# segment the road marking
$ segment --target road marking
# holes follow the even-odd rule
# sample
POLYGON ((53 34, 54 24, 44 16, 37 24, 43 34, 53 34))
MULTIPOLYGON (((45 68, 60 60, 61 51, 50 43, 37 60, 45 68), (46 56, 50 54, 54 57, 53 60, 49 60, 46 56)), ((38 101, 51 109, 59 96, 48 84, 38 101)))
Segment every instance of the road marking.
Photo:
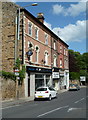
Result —
MULTIPOLYGON (((15 105, 2 108, 0 108, 1 109, 6 109, 14 107, 21 106, 21 104, 17 105, 15 105)), ((39 105, 37 104, 32 104, 34 105, 28 105, 31 107, 39 105)))
POLYGON ((18 106, 21 106, 19 105, 13 105, 15 106, 10 106, 2 108, 0 109, 6 109, 18 106))
POLYGON ((54 112, 63 108, 65 108, 70 107, 68 105, 66 106, 60 107, 52 110, 50 111, 37 116, 37 117, 41 117, 50 113, 54 112))
POLYGON ((79 109, 79 110, 83 108, 70 108, 69 108, 67 112, 69 112, 74 110, 78 110, 79 109))
POLYGON ((85 99, 83 98, 79 100, 74 103, 77 103, 81 101, 85 99))

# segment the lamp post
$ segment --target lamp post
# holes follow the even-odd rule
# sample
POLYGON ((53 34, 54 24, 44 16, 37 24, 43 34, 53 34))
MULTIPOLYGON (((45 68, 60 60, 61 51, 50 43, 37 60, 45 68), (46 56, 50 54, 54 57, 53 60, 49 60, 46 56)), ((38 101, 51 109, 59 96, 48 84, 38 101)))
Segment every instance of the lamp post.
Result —
MULTIPOLYGON (((27 6, 19 7, 17 10, 16 23, 16 34, 15 38, 16 36, 15 45, 15 63, 16 65, 16 61, 18 57, 18 42, 20 39, 20 15, 21 17, 20 13, 21 9, 24 9, 26 7, 33 6, 37 6, 39 4, 36 3, 32 3, 34 4, 25 5, 27 6)), ((19 76, 18 74, 18 77, 17 76, 16 79, 16 94, 16 98, 19 99, 19 95, 18 82, 19 79, 18 80, 17 78, 19 78, 19 76)), ((34 53, 29 51, 28 52, 28 57, 32 55, 34 53)))
POLYGON ((15 25, 16 31, 14 32, 16 32, 15 37, 16 41, 15 39, 15 63, 18 57, 18 42, 20 39, 20 13, 21 9, 24 9, 26 7, 33 6, 37 6, 39 4, 35 3, 32 3, 34 4, 29 4, 22 7, 20 7, 17 9, 17 13, 15 22, 16 26, 15 25))

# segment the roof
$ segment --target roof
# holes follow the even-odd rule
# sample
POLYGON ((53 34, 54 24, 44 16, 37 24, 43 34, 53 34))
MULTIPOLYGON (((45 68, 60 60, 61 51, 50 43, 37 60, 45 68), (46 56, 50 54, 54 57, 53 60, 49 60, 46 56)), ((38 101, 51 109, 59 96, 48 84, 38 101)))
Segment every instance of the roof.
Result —
POLYGON ((22 11, 29 15, 29 17, 30 15, 32 19, 33 17, 33 21, 34 20, 46 29, 48 30, 46 31, 49 31, 52 35, 58 39, 65 45, 68 47, 70 46, 67 44, 60 38, 53 32, 41 22, 28 11, 24 8, 21 8, 20 10, 22 13, 22 11))

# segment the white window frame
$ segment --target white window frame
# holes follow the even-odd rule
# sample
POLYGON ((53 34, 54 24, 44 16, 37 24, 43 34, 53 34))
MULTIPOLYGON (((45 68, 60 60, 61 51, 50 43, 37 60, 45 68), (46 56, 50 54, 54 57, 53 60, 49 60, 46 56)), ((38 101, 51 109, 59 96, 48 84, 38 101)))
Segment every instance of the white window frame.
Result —
POLYGON ((35 27, 35 39, 38 40, 39 34, 38 35, 39 31, 38 27, 35 27), (36 33, 37 33, 37 34, 36 35, 36 33))
POLYGON ((53 57, 54 59, 53 64, 55 68, 57 65, 57 57, 54 53, 54 57, 53 57))
POLYGON ((45 65, 48 65, 48 58, 49 54, 48 56, 48 51, 45 51, 44 56, 45 54, 45 59, 44 57, 45 61, 45 65))
MULTIPOLYGON (((28 41, 28 49, 30 49, 29 46, 29 44, 32 44, 32 47, 31 47, 33 51, 34 47, 34 46, 32 42, 28 41)), ((30 60, 32 63, 32 57, 33 55, 30 56, 30 60)))
POLYGON ((48 45, 48 34, 45 33, 45 44, 48 45))
POLYGON ((62 68, 62 59, 60 59, 60 68, 62 68))
POLYGON ((56 41, 54 39, 54 50, 56 50, 56 41))
POLYGON ((28 33, 31 37, 32 36, 32 25, 33 27, 32 22, 28 21, 28 33), (31 27, 29 26, 30 24, 31 26, 31 27))
POLYGON ((60 53, 62 53, 62 45, 60 45, 60 53))
POLYGON ((39 46, 36 45, 35 47, 35 54, 36 52, 35 58, 35 62, 38 63, 39 59, 39 46), (38 50, 36 50, 37 46, 38 48, 38 50))

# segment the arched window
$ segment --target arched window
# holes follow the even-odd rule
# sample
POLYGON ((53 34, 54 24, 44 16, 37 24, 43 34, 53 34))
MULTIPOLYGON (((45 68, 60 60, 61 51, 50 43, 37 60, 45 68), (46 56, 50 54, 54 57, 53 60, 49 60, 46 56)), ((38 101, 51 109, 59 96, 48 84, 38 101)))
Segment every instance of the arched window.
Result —
POLYGON ((39 31, 37 27, 35 29, 35 39, 38 40, 38 31, 39 31))
POLYGON ((45 34, 45 44, 48 45, 48 34, 45 34))
POLYGON ((49 54, 48 56, 48 51, 45 51, 45 65, 48 65, 48 58, 49 54))
MULTIPOLYGON (((28 50, 33 52, 34 48, 34 44, 33 46, 32 42, 28 41, 28 50)), ((34 55, 30 55, 30 62, 32 62, 32 56, 34 55)))
POLYGON ((30 21, 28 24, 28 32, 31 37, 32 35, 32 23, 30 21))
POLYGON ((60 68, 62 68, 62 58, 60 58, 60 68))
POLYGON ((54 64, 53 64, 55 68, 57 65, 57 57, 54 53, 54 64))
POLYGON ((39 57, 39 47, 37 46, 35 46, 35 62, 38 63, 39 57))

